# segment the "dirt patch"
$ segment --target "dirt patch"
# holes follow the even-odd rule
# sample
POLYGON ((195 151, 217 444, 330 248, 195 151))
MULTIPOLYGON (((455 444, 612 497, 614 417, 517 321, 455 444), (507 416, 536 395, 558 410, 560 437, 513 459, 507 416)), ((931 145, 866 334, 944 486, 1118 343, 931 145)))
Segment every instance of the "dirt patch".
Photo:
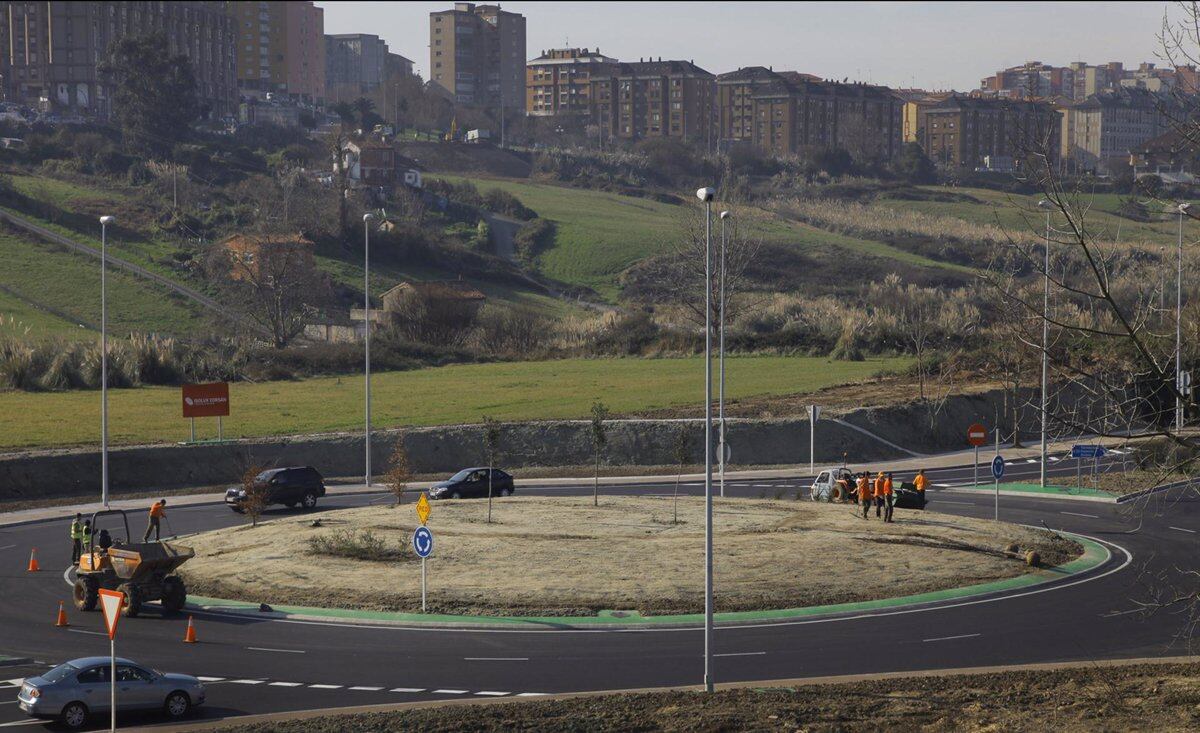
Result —
MULTIPOLYGON (((646 615, 700 612, 703 608, 703 500, 680 497, 678 525, 674 522, 671 497, 602 497, 598 508, 587 497, 515 497, 496 500, 493 525, 485 523, 486 500, 435 501, 430 526, 436 536, 435 555, 428 561, 430 610, 436 613, 491 615, 590 615, 605 609, 636 610, 646 615)), ((785 500, 719 499, 714 509, 716 611, 735 611, 795 607, 893 597, 1016 576, 1033 570, 1002 550, 1011 543, 1038 552, 1048 566, 1076 557, 1082 548, 1048 533, 991 521, 899 510, 894 524, 860 518, 854 507, 785 500)), ((312 539, 326 533, 367 530, 396 548, 408 543, 417 521, 412 506, 337 510, 204 533, 188 541, 198 555, 182 569, 194 594, 269 603, 403 611, 419 610, 419 562, 412 558, 391 562, 374 562, 312 554, 312 539)))
POLYGON ((352 729, 382 733, 416 730, 436 732, 566 730, 579 732, 622 731, 1001 731, 1010 732, 1055 730, 1061 733, 1093 733, 1137 730, 1194 731, 1200 728, 1200 664, 1177 664, 1014 672, 975 675, 896 678, 878 681, 779 688, 737 689, 713 693, 675 692, 591 696, 568 699, 472 706, 460 705, 225 727, 225 733, 330 733, 352 729))

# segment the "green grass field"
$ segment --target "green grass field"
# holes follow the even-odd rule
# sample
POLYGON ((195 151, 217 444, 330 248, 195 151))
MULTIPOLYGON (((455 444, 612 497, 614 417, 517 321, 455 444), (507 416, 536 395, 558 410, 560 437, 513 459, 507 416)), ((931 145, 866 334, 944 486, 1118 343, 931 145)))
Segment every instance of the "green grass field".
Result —
MULTIPOLYGON (((40 306, 61 313, 59 332, 70 331, 60 323, 69 318, 72 325, 98 328, 100 313, 99 261, 89 256, 72 253, 63 248, 29 240, 13 234, 0 234, 0 285, 7 291, 9 300, 23 302, 26 308, 35 311, 40 306)), ((110 269, 108 275, 110 328, 112 332, 131 331, 187 334, 202 328, 205 322, 198 310, 167 291, 123 272, 110 269)))
POLYGON ((74 337, 91 332, 80 326, 34 305, 23 299, 0 289, 0 338, 9 337, 35 340, 53 336, 74 337))
MULTIPOLYGON (((475 423, 486 414, 506 421, 586 417, 594 400, 602 400, 617 414, 703 402, 703 358, 677 359, 597 359, 453 366, 377 374, 373 379, 373 411, 375 427, 475 423)), ((354 430, 362 425, 363 385, 361 374, 299 381, 231 385, 232 414, 223 425, 227 438, 354 430)), ((94 444, 98 439, 100 396, 98 391, 51 393, 0 392, 0 448, 10 449, 94 444)), ((878 371, 900 369, 909 363, 905 358, 873 359, 861 362, 836 362, 821 358, 764 356, 727 358, 727 396, 733 399, 756 396, 807 393, 830 386, 868 378, 878 371)), ((189 423, 181 417, 178 388, 117 389, 110 392, 110 436, 114 443, 157 443, 187 439, 189 423)), ((199 437, 215 437, 215 420, 203 420, 198 426, 199 437)))
POLYGON ((61 207, 76 199, 89 199, 99 201, 121 201, 130 198, 124 191, 108 188, 98 188, 82 183, 64 181, 60 179, 16 173, 8 173, 7 176, 16 190, 24 195, 46 201, 61 207))

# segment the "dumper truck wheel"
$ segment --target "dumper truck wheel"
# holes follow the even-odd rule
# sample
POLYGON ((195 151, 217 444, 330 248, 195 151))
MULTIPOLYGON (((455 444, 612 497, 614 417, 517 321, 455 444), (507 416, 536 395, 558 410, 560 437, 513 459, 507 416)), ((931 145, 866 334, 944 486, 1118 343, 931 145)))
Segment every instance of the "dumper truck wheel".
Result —
POLYGON ((183 580, 179 576, 171 575, 165 578, 163 582, 161 603, 164 609, 170 612, 177 612, 183 608, 186 602, 186 587, 183 580))
POLYGON ((143 595, 140 587, 129 583, 124 583, 116 589, 125 595, 125 602, 122 614, 127 617, 136 617, 139 615, 143 601, 143 595))
POLYGON ((832 502, 842 503, 845 499, 841 485, 836 485, 831 489, 830 500, 832 502))
POLYGON ((88 575, 77 577, 74 587, 74 604, 77 609, 83 611, 95 611, 98 601, 98 596, 99 584, 95 577, 88 575))

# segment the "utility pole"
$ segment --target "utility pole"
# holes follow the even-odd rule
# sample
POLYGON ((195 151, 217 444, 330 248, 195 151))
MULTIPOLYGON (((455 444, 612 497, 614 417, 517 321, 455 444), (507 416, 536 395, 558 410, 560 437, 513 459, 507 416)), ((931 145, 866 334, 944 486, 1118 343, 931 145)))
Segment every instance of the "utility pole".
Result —
POLYGON ((711 203, 715 195, 714 188, 701 188, 696 193, 697 197, 705 203, 705 325, 705 519, 705 610, 704 633, 704 685, 707 692, 714 691, 712 670, 713 650, 713 536, 712 519, 713 515, 712 466, 712 307, 712 288, 711 203))
POLYGON ((101 425, 102 431, 101 440, 102 462, 102 503, 105 509, 109 508, 108 446, 107 373, 108 360, 107 355, 107 315, 106 292, 106 235, 107 225, 116 220, 113 216, 108 215, 100 217, 102 229, 101 274, 101 334, 102 388, 101 425))
POLYGON ((1175 366, 1176 390, 1176 430, 1181 432, 1184 422, 1184 407, 1182 395, 1182 343, 1181 339, 1182 303, 1183 247, 1182 243, 1183 223, 1185 216, 1190 208, 1190 204, 1182 203, 1177 206, 1179 214, 1177 257, 1177 290, 1175 366))
POLYGON ((730 211, 721 211, 719 215, 721 226, 721 246, 719 268, 720 289, 719 294, 719 347, 718 354, 719 370, 719 387, 718 392, 719 410, 718 414, 719 432, 718 444, 719 448, 720 497, 725 498, 725 472, 727 448, 726 443, 726 429, 724 409, 725 383, 725 315, 726 289, 726 221, 730 216, 730 211))
POLYGON ((1045 488, 1047 479, 1048 396, 1048 357, 1049 335, 1049 297, 1050 239, 1050 215, 1053 204, 1043 198, 1037 205, 1046 212, 1044 247, 1043 307, 1042 322, 1041 405, 1040 485, 1045 488))
POLYGON ((364 417, 365 425, 364 435, 365 455, 365 485, 370 488, 372 480, 371 447, 371 390, 370 357, 371 319, 370 302, 369 261, 369 229, 371 223, 375 217, 370 212, 363 214, 364 236, 364 358, 365 413, 364 417))

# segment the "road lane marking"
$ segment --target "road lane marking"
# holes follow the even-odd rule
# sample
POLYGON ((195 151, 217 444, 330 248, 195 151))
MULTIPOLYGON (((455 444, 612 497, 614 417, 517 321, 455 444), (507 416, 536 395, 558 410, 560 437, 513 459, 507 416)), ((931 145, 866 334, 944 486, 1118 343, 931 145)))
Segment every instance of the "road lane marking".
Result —
POLYGON ((379 686, 352 686, 348 688, 348 690, 361 691, 380 691, 384 689, 383 687, 379 686))
POLYGON ((1090 514, 1080 513, 1065 511, 1059 511, 1060 514, 1082 517, 1090 518, 1094 518, 1098 519, 1100 516, 1090 514))
POLYGON ((981 633, 974 633, 972 634, 968 634, 944 637, 940 637, 928 639, 924 639, 923 642, 933 642, 942 641, 963 639, 977 637, 981 636, 981 633))
POLYGON ((263 684, 266 680, 257 679, 259 680, 251 679, 241 679, 239 680, 230 680, 229 683, 232 684, 237 684, 254 685, 263 684))
POLYGON ((1034 464, 1038 463, 1038 459, 1026 459, 1025 463, 1028 464, 1034 464))
POLYGON ((10 549, 16 547, 15 543, 14 545, 12 545, 0 546, 0 550, 10 549))
POLYGON ((1106 618, 1130 614, 1134 613, 1138 613, 1144 610, 1139 608, 1137 609, 1132 609, 1124 611, 1116 611, 1105 614, 1100 615, 1101 618, 1106 618))
POLYGON ((719 653, 712 655, 715 657, 724 657, 747 656, 755 656, 764 655, 767 653, 764 651, 760 651, 756 652, 749 652, 727 653, 719 653))
POLYGON ((1198 532, 1195 530, 1178 527, 1173 526, 1169 526, 1168 528, 1174 530, 1180 531, 1188 533, 1196 534, 1198 532))
POLYGON ((515 696, 524 697, 545 696, 550 693, 530 692, 525 692, 523 693, 519 693, 515 696))
POLYGON ((296 653, 303 654, 307 652, 300 650, 285 649, 273 648, 246 647, 249 650, 284 653, 296 653))
POLYGON ((506 696, 512 693, 507 692, 494 691, 480 691, 473 694, 480 696, 506 696))
POLYGON ((86 634, 93 635, 103 636, 107 636, 107 634, 103 632, 91 631, 87 630, 77 629, 68 628, 67 630, 72 633, 86 634))
POLYGON ((314 689, 327 689, 331 690, 336 689, 340 689, 344 686, 340 685, 324 684, 310 684, 307 688, 314 689))
POLYGON ((269 683, 269 686, 292 687, 298 687, 303 685, 303 683, 291 682, 284 682, 278 681, 269 683))
POLYGON ((5 682, 12 686, 17 687, 21 686, 24 682, 24 678, 17 678, 13 679, 5 680, 5 682))
POLYGON ((33 719, 34 720, 23 721, 19 721, 4 723, 0 723, 0 727, 14 727, 32 725, 43 725, 47 722, 45 720, 33 719))
POLYGON ((400 687, 396 688, 393 688, 389 691, 400 693, 417 693, 424 692, 426 688, 413 688, 400 687))
POLYGON ((950 484, 940 483, 934 483, 933 486, 941 488, 949 488, 953 485, 950 484))
POLYGON ((432 691, 433 694, 466 694, 467 690, 447 689, 437 689, 432 691))
POLYGON ((529 658, 525 657, 468 657, 463 659, 466 661, 529 661, 529 658))
POLYGON ((197 679, 203 682, 215 683, 224 681, 227 678, 219 677, 212 677, 198 676, 197 679))
POLYGON ((977 504, 973 502, 965 502, 949 500, 942 499, 938 498, 937 503, 942 504, 949 504, 969 506, 976 506, 977 504))

